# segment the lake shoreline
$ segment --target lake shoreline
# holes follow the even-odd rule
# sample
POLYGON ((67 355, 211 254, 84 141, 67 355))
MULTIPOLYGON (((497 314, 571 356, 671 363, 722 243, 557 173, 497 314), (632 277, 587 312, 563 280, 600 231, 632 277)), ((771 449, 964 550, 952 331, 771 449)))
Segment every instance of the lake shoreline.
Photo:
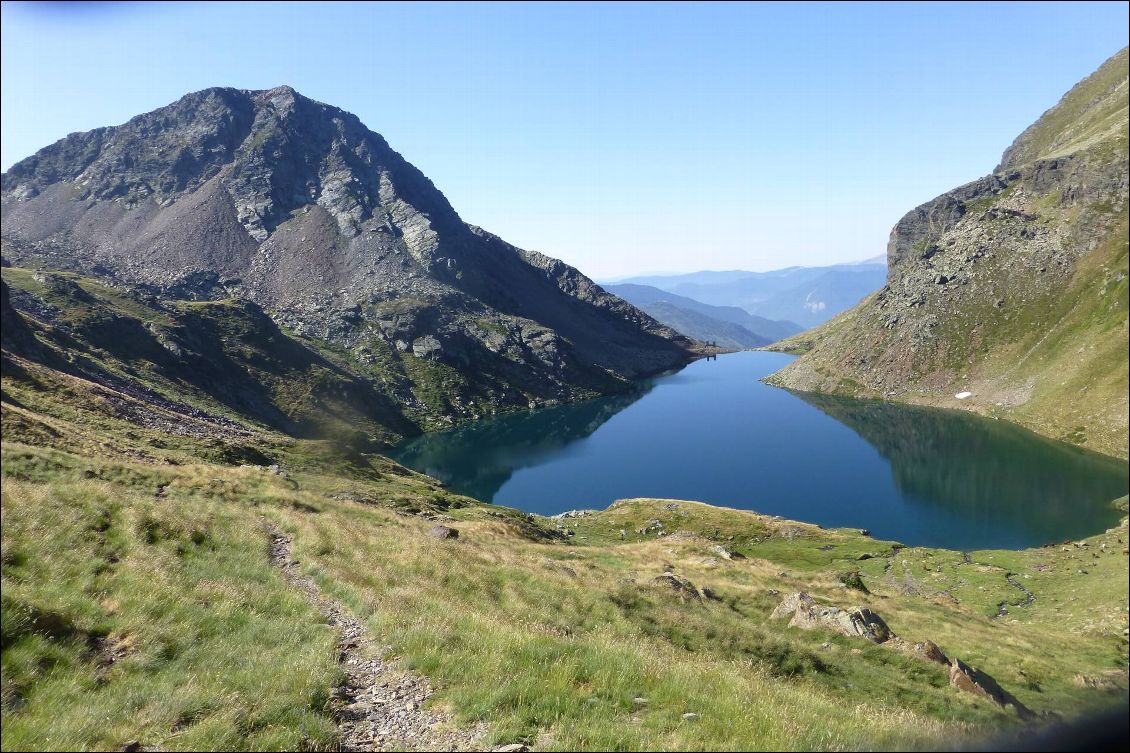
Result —
POLYGON ((832 527, 866 526, 885 538, 917 545, 958 549, 1005 548, 1013 550, 1102 531, 1117 521, 1106 503, 1127 493, 1129 466, 1119 459, 1040 436, 1012 423, 982 419, 967 412, 787 390, 760 381, 794 357, 762 351, 740 351, 715 360, 700 360, 675 372, 639 382, 634 390, 620 395, 478 421, 468 426, 406 440, 387 453, 389 458, 435 478, 457 494, 548 516, 578 507, 603 508, 619 499, 641 497, 695 499, 724 507, 753 510, 832 527), (1037 510, 1029 504, 1034 497, 1045 501, 1037 510))

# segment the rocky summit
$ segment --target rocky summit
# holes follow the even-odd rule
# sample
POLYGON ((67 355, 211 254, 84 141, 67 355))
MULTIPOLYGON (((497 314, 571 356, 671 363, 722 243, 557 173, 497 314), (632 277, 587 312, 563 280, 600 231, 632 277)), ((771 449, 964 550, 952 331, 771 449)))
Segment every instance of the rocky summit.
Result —
POLYGON ((818 329, 792 338, 778 347, 804 355, 769 381, 802 391, 842 393, 964 408, 1017 421, 1041 433, 1126 458, 1127 454, 1127 193, 1127 49, 1122 49, 1015 140, 991 174, 946 193, 908 212, 892 229, 887 252, 887 285, 853 309, 818 329))
MULTIPOLYGON (((538 253, 520 249, 462 220, 433 183, 351 114, 280 87, 260 92, 217 87, 199 92, 119 126, 73 134, 13 166, 2 179, 3 266, 95 279, 140 301, 236 301, 244 317, 261 310, 282 337, 296 338, 397 404, 424 429, 505 410, 621 391, 632 380, 686 363, 697 345, 606 291, 572 267, 538 253)), ((12 302, 32 319, 46 308, 26 291, 12 302)), ((189 350, 173 329, 155 334, 169 352, 189 350)))

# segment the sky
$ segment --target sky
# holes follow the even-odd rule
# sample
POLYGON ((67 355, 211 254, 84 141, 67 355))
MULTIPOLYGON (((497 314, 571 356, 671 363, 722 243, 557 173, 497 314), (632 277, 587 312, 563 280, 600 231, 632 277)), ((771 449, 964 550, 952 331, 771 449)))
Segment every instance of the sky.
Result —
POLYGON ((600 280, 641 273, 773 268, 855 261, 884 253, 890 228, 905 212, 940 193, 990 172, 1009 143, 1074 85, 1127 43, 1128 3, 750 4, 726 3, 535 4, 183 3, 3 3, 0 31, 0 160, 4 169, 68 133, 117 124, 211 85, 258 89, 288 84, 307 96, 351 111, 432 179, 462 216, 513 243, 563 259, 600 280))

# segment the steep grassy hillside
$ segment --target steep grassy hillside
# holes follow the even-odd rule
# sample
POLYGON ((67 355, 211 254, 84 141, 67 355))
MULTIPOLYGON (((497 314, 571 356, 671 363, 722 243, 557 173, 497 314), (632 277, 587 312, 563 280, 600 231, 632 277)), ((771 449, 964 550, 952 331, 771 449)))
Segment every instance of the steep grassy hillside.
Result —
MULTIPOLYGON (((52 348, 64 333, 6 310, 2 390, 3 524, 2 748, 111 748, 131 743, 164 749, 331 749, 340 741, 342 721, 372 708, 373 700, 342 700, 336 632, 271 562, 272 525, 293 536, 293 566, 363 624, 403 669, 427 675, 435 691, 426 702, 454 728, 476 731, 480 745, 523 742, 541 749, 917 748, 956 744, 1126 703, 1126 525, 1074 545, 1016 552, 909 549, 864 535, 683 501, 630 499, 598 512, 551 520, 453 495, 434 481, 398 466, 347 435, 334 440, 296 438, 243 415, 188 383, 140 373, 133 343, 76 353, 74 364, 52 348), (900 639, 878 644, 823 628, 804 631, 770 615, 780 602, 800 590, 831 606, 871 608, 900 639), (996 680, 1011 700, 1005 707, 951 685, 949 668, 926 659, 913 647, 927 639, 996 680), (428 535, 437 522, 459 531, 453 540, 428 535)), ((270 349, 238 363, 252 368, 270 349)))
MULTIPOLYGON (((508 383, 505 370, 502 375, 457 369, 374 341, 360 353, 282 328, 254 303, 239 299, 200 301, 161 298, 132 286, 112 285, 73 273, 4 267, 5 337, 11 324, 14 350, 31 349, 36 359, 72 374, 158 403, 171 401, 183 408, 209 404, 209 411, 228 421, 240 418, 292 435, 330 438, 345 436, 377 446, 430 429, 450 427, 457 416, 464 421, 535 403, 555 403, 561 394, 549 383, 520 390, 508 383)), ((597 385, 569 393, 574 399, 600 395, 597 385)), ((613 380, 604 382, 604 388, 622 389, 613 380)))
MULTIPOLYGON (((1117 702, 1125 686, 1126 528, 1090 539, 1088 548, 972 553, 902 549, 864 536, 685 502, 639 500, 617 504, 605 512, 566 521, 567 538, 553 522, 451 496, 425 479, 376 461, 345 477, 311 470, 280 477, 261 468, 203 465, 178 452, 163 453, 164 463, 140 463, 120 454, 95 460, 10 440, 6 413, 3 467, 4 748, 113 747, 134 739, 166 749, 326 748, 334 743, 333 706, 327 698, 336 674, 331 633, 270 569, 262 516, 294 534, 300 567, 386 639, 405 667, 425 672, 440 689, 433 703, 451 711, 460 724, 488 721, 490 742, 527 741, 546 749, 889 748, 931 746, 1004 730, 1018 717, 950 686, 945 667, 860 639, 788 628, 768 616, 783 594, 803 590, 830 604, 869 606, 910 643, 927 639, 991 675, 1032 711, 1069 715, 1117 702), (458 540, 440 543, 425 534, 438 518, 461 531, 458 540), (679 595, 662 576, 668 571, 690 581, 702 596, 679 595), (866 592, 846 589, 841 576, 857 569, 866 592)), ((5 406, 44 431, 79 431, 57 417, 5 406)), ((130 428, 106 423, 99 431, 114 446, 130 428)))
POLYGON ((773 346, 804 355, 770 381, 796 390, 836 392, 963 408, 1016 421, 1041 433, 1122 457, 1127 457, 1128 372, 1127 203, 1127 53, 1124 49, 1071 91, 1010 147, 994 174, 946 194, 910 212, 893 229, 888 250, 888 285, 855 308, 817 329, 773 346))

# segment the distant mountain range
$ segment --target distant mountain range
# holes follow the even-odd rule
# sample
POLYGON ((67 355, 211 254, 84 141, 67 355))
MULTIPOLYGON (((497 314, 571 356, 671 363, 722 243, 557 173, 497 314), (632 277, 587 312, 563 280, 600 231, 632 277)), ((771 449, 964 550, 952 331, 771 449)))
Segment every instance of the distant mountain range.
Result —
POLYGON ((714 342, 721 347, 741 349, 763 346, 800 332, 804 328, 792 322, 773 320, 753 315, 737 306, 715 306, 648 285, 626 283, 604 286, 607 291, 620 297, 644 311, 661 323, 685 335, 706 342, 714 342))
POLYGON ((763 319, 796 323, 805 329, 819 325, 855 305, 866 296, 882 287, 886 281, 886 265, 884 257, 875 257, 861 262, 820 267, 790 267, 766 272, 734 271, 705 271, 686 274, 636 276, 617 281, 610 289, 616 289, 626 284, 650 286, 713 306, 736 307, 763 319))

